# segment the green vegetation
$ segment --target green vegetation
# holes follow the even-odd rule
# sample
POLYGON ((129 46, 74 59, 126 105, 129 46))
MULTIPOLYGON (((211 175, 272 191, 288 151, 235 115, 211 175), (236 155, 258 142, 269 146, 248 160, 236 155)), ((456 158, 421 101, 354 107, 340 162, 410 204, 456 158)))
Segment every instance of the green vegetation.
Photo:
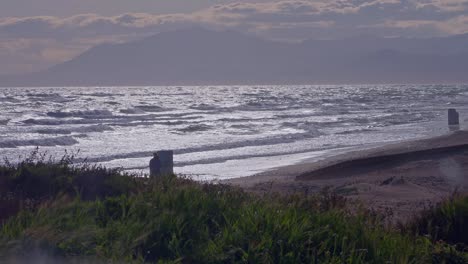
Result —
POLYGON ((468 251, 468 197, 454 195, 454 196, 435 207, 422 213, 407 225, 402 227, 403 230, 407 232, 412 232, 418 235, 427 235, 433 241, 437 241, 441 240, 458 246, 460 249, 468 251))
POLYGON ((0 198, 0 219, 6 219, 0 228, 0 259, 15 254, 39 250, 51 256, 64 257, 92 257, 97 259, 126 262, 197 263, 468 263, 468 255, 459 244, 466 244, 466 236, 456 234, 466 220, 468 199, 455 200, 442 206, 451 210, 434 209, 433 213, 425 218, 444 219, 436 224, 454 223, 451 227, 432 237, 433 222, 414 221, 405 232, 385 229, 380 223, 379 218, 363 212, 350 214, 346 209, 346 201, 336 195, 325 193, 312 197, 298 196, 280 197, 272 194, 260 197, 229 186, 199 183, 186 179, 170 176, 152 180, 125 175, 117 171, 89 165, 72 165, 72 157, 66 156, 57 162, 35 152, 21 164, 13 165, 8 163, 0 168, 0 190, 2 194, 8 193, 9 199, 0 198))

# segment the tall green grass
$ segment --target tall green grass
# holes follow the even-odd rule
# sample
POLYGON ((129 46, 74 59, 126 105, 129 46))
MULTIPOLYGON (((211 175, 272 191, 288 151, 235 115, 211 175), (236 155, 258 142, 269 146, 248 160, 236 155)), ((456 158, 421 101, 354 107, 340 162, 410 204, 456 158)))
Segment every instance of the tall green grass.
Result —
MULTIPOLYGON (((153 180, 133 178, 97 167, 73 167, 69 163, 63 164, 49 163, 39 164, 35 161, 0 169, 3 173, 0 177, 24 177, 21 182, 28 183, 27 177, 46 179, 63 188, 42 189, 50 197, 31 210, 24 210, 9 219, 0 229, 0 256, 8 254, 20 254, 36 248, 60 257, 91 256, 116 262, 205 263, 443 263, 467 263, 468 257, 460 249, 422 235, 385 229, 376 217, 363 213, 349 214, 345 208, 343 200, 334 195, 320 195, 315 197, 297 196, 282 197, 273 195, 257 196, 230 186, 198 183, 193 181, 172 176, 163 177, 153 180), (85 177, 89 185, 78 184, 80 178, 85 177), (65 183, 60 179, 64 177, 68 179, 65 183), (28 171, 26 177, 23 169, 28 171)), ((21 188, 26 195, 36 195, 35 190, 28 194, 29 189, 20 184, 14 188, 21 188)))
POLYGON ((457 195, 454 196, 441 203, 437 206, 425 211, 420 215, 414 218, 410 223, 403 227, 404 232, 412 232, 418 235, 424 235, 429 237, 433 241, 443 240, 452 244, 456 244, 468 250, 468 197, 457 195))

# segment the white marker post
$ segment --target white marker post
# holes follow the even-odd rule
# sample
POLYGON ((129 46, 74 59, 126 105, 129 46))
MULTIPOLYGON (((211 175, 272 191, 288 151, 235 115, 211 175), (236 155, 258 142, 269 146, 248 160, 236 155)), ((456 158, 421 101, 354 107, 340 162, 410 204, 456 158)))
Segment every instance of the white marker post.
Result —
POLYGON ((170 175, 174 173, 173 168, 173 151, 169 151, 165 150, 166 151, 159 151, 157 152, 161 163, 161 167, 160 174, 163 175, 170 175))
POLYGON ((448 125, 450 126, 454 126, 459 125, 459 113, 455 110, 457 109, 448 109, 448 125))

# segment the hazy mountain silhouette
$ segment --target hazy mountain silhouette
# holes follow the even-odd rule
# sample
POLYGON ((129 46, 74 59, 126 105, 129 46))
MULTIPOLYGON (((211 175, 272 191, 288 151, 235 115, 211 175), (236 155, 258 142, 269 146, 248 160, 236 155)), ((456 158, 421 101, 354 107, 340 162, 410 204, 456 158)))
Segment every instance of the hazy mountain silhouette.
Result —
POLYGON ((269 41, 232 31, 218 32, 198 28, 164 33, 138 41, 122 44, 106 44, 95 47, 67 62, 62 63, 42 72, 20 76, 9 76, 0 78, 0 86, 112 85, 221 84, 256 84, 344 83, 397 83, 420 82, 468 82, 468 34, 444 38, 420 39, 359 37, 340 40, 310 40, 299 43, 282 43, 269 41))

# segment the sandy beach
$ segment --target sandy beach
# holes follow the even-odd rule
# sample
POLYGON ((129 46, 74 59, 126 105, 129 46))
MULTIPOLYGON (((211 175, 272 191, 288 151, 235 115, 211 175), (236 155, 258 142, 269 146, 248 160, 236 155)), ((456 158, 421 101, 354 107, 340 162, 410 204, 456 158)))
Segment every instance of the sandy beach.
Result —
POLYGON ((311 194, 327 189, 358 202, 371 209, 388 214, 395 220, 403 220, 407 219, 416 213, 438 202, 456 192, 465 193, 468 189, 468 131, 458 131, 443 136, 397 143, 360 151, 354 151, 326 158, 322 160, 313 162, 304 162, 300 164, 279 168, 249 177, 229 180, 227 183, 239 186, 249 191, 258 193, 271 192, 285 194, 301 192, 311 194))

